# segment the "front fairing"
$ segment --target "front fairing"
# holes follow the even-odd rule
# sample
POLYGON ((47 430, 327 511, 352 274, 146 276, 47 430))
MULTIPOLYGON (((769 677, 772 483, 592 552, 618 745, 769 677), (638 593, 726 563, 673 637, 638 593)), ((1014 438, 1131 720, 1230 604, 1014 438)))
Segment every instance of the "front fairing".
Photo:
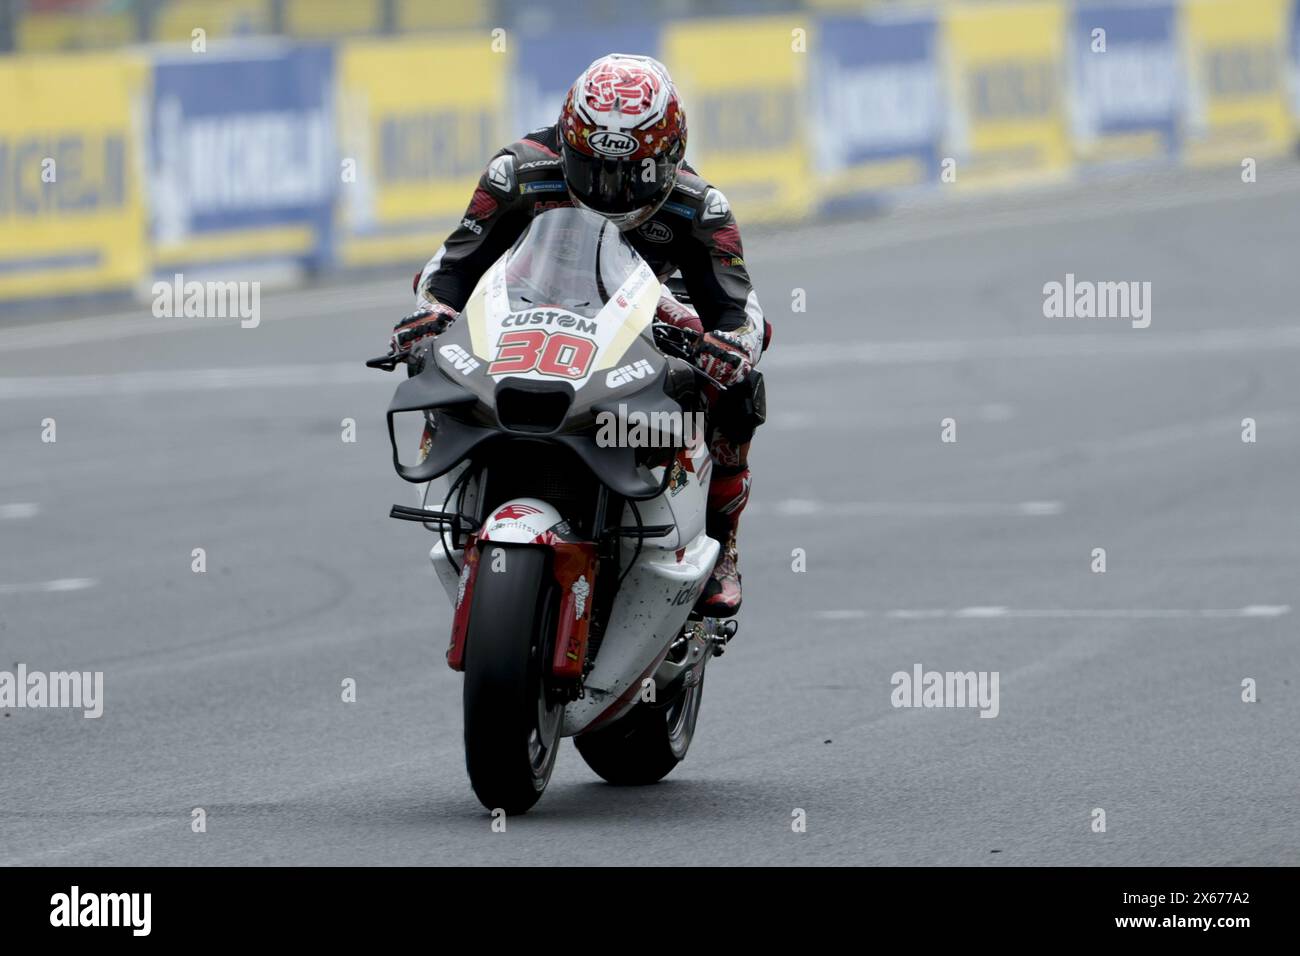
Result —
POLYGON ((394 448, 398 474, 412 482, 426 481, 448 471, 485 441, 510 436, 549 440, 571 447, 604 484, 631 498, 646 498, 658 493, 660 484, 629 447, 600 447, 594 438, 599 413, 682 413, 681 399, 693 376, 681 362, 665 357, 654 345, 652 324, 661 289, 654 272, 613 228, 588 212, 576 209, 547 212, 533 224, 563 212, 571 215, 555 222, 580 244, 600 235, 606 251, 595 281, 584 283, 579 262, 572 283, 565 285, 561 274, 547 266, 557 230, 550 230, 549 244, 521 241, 484 274, 456 322, 433 343, 433 363, 400 387, 389 412, 439 408, 434 439, 421 463, 403 467, 394 448), (546 266, 520 269, 521 260, 546 266))
MULTIPOLYGON (((460 343, 481 365, 464 378, 485 399, 504 383, 531 383, 542 388, 568 389, 573 396, 570 427, 580 427, 584 413, 625 387, 654 377, 665 361, 653 343, 652 324, 661 289, 653 270, 616 229, 599 216, 574 208, 543 213, 520 242, 487 271, 471 296, 457 325, 468 340, 460 343), (554 266, 558 256, 571 256, 568 266, 554 266)), ((447 361, 453 350, 438 360, 447 361)))

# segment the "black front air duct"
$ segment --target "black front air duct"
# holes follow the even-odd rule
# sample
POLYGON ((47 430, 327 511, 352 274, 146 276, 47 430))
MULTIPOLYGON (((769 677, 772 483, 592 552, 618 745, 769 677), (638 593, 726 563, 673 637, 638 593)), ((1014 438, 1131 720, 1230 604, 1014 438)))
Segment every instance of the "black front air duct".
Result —
POLYGON ((553 434, 564 424, 574 399, 574 390, 566 383, 535 382, 525 379, 505 379, 499 385, 495 394, 496 412, 501 428, 510 432, 528 434, 553 434))

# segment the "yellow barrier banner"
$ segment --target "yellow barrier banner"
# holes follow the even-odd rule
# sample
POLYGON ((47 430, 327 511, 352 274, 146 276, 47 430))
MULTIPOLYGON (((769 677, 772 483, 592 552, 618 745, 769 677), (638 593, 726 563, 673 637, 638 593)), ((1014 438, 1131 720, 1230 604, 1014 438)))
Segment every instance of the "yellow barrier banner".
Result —
MULTIPOLYGON (((159 41, 192 43, 195 29, 203 29, 206 40, 227 40, 247 35, 268 34, 272 32, 272 5, 270 0, 171 0, 159 8, 152 22, 152 38, 159 41)), ((214 44, 214 52, 221 50, 222 44, 214 44)))
POLYGON ((126 45, 134 41, 136 25, 133 16, 125 12, 102 10, 54 11, 31 11, 18 15, 15 32, 16 48, 20 53, 36 53, 47 54, 61 52, 79 53, 88 50, 105 50, 126 45))
POLYGON ((743 227, 745 222, 801 218, 809 212, 815 197, 807 122, 808 57, 815 38, 810 35, 812 17, 794 17, 734 18, 680 22, 666 26, 662 39, 663 61, 679 90, 688 122, 687 161, 725 193, 743 227))
POLYGON ((1059 2, 1027 3, 997 3, 948 6, 944 16, 944 41, 948 59, 949 113, 944 153, 956 161, 954 183, 958 186, 991 186, 1014 185, 1064 178, 1071 168, 1064 86, 1064 44, 1067 33, 1066 8, 1059 2))
POLYGON ((0 58, 0 189, 0 300, 127 288, 144 277, 146 266, 146 226, 133 117, 141 111, 148 80, 146 64, 120 55, 73 55, 0 58))
POLYGON ((524 132, 508 130, 507 92, 509 65, 508 52, 495 52, 485 36, 469 35, 459 37, 402 41, 363 41, 344 44, 338 54, 340 152, 344 162, 339 257, 345 266, 378 263, 406 257, 432 255, 451 227, 462 217, 479 178, 492 154, 524 132))
POLYGON ((1286 53, 1289 0, 1189 0, 1183 9, 1189 88, 1185 157, 1190 164, 1239 162, 1248 157, 1285 152, 1291 144, 1292 120, 1287 102, 1286 53))
POLYGON ((336 38, 372 34, 379 31, 383 23, 382 0, 285 0, 284 7, 285 26, 290 35, 300 38, 336 38))

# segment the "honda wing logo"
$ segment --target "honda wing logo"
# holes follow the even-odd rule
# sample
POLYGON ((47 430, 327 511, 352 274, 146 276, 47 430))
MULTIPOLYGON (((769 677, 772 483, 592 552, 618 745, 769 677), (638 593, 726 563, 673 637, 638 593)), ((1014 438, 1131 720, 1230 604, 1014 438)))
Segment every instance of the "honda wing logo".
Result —
POLYGON ((528 516, 542 514, 541 509, 526 505, 511 504, 498 511, 494 516, 494 520, 518 520, 528 516))

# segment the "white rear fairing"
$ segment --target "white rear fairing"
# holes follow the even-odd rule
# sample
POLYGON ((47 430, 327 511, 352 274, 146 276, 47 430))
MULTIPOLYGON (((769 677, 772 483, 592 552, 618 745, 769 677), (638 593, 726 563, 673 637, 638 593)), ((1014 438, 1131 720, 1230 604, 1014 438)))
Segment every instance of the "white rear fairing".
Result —
MULTIPOLYGON (((563 735, 579 734, 600 717, 603 724, 629 709, 639 698, 642 678, 650 675, 685 622, 710 575, 720 549, 719 543, 705 534, 705 509, 711 461, 703 443, 677 457, 681 467, 676 489, 671 483, 663 495, 637 504, 644 525, 673 524, 677 530, 663 538, 646 538, 619 591, 594 665, 585 682, 585 697, 566 706, 563 735)), ((636 540, 626 540, 622 547, 624 568, 636 554, 636 540)), ((623 516, 623 526, 636 526, 635 516, 629 506, 623 516)), ((653 472, 662 479, 662 467, 653 472)))
POLYGON ((604 724, 625 712, 640 699, 642 675, 650 676, 681 628, 712 571, 720 546, 717 542, 701 533, 682 551, 680 559, 676 551, 647 547, 629 572, 616 599, 605 636, 585 685, 585 697, 567 704, 562 733, 567 737, 581 732, 601 716, 604 724))
MULTIPOLYGON (((704 531, 708 484, 711 477, 712 460, 704 443, 700 442, 685 452, 679 452, 670 468, 672 476, 665 492, 655 498, 636 503, 643 525, 674 525, 676 530, 664 538, 646 539, 642 548, 651 547, 668 550, 675 550, 690 542, 704 531)), ((636 526, 636 515, 628 506, 623 515, 623 526, 630 527, 636 526)), ((629 560, 635 549, 635 541, 624 543, 624 559, 629 560)), ((662 480, 664 468, 656 468, 651 471, 657 480, 662 480)))

